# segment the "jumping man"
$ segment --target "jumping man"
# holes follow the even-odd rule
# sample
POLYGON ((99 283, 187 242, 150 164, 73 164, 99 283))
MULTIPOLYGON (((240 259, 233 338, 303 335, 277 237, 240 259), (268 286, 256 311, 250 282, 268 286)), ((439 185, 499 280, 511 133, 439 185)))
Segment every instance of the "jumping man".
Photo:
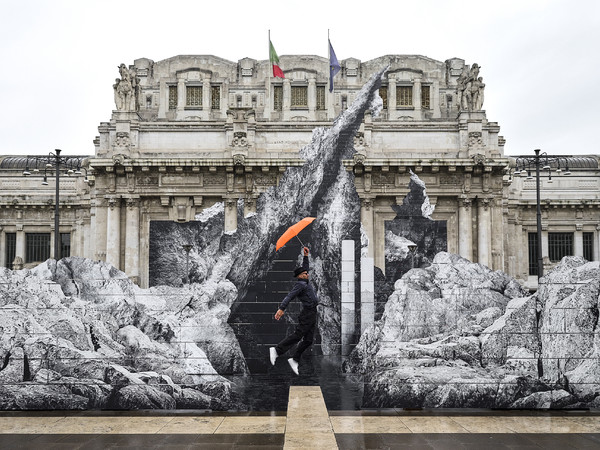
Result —
POLYGON ((296 297, 300 299, 303 308, 298 318, 298 324, 294 332, 274 347, 270 347, 270 359, 273 366, 277 358, 285 353, 293 346, 298 343, 293 357, 288 359, 288 362, 295 374, 298 375, 298 365, 301 355, 313 342, 313 337, 316 325, 318 299, 315 291, 313 287, 309 282, 309 261, 308 257, 309 251, 308 247, 303 247, 303 264, 294 270, 294 275, 298 280, 290 292, 284 299, 275 315, 275 320, 280 320, 289 302, 296 297))

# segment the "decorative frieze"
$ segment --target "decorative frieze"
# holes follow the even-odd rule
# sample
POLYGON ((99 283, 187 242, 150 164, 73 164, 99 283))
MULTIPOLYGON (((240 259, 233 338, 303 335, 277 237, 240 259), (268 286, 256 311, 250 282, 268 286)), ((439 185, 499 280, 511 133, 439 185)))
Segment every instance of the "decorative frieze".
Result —
POLYGON ((440 185, 461 185, 463 181, 463 177, 461 175, 453 174, 442 174, 444 175, 440 175, 439 179, 440 185))
POLYGON ((203 186, 203 178, 202 174, 197 174, 193 175, 162 175, 160 180, 160 184, 164 186, 167 185, 188 185, 203 186))
POLYGON ((217 173, 211 173, 204 175, 204 185, 208 186, 219 185, 224 185, 226 181, 226 179, 225 174, 217 173))

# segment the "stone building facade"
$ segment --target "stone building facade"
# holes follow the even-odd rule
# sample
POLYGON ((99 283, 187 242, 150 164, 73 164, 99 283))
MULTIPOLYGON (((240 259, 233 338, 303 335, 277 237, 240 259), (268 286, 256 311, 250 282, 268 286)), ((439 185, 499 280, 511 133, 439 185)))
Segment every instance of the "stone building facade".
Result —
MULTIPOLYGON (((143 286, 149 286, 149 233, 151 220, 186 222, 217 202, 225 202, 224 230, 236 229, 240 200, 245 214, 254 212, 259 195, 277 182, 287 167, 303 165, 298 150, 310 141, 314 128, 330 126, 338 114, 351 104, 361 87, 375 73, 387 67, 380 93, 381 111, 368 111, 354 139, 356 154, 343 162, 347 170, 354 173, 356 189, 361 200, 361 221, 369 241, 368 252, 380 269, 385 267, 385 222, 395 216, 391 206, 402 203, 407 191, 411 171, 426 183, 430 203, 436 207, 432 219, 447 221, 447 250, 490 267, 506 271, 534 288, 537 281, 530 268, 530 234, 535 231, 535 191, 530 180, 510 175, 515 161, 505 155, 499 124, 488 119, 483 107, 485 85, 477 65, 455 58, 442 62, 415 55, 389 55, 365 62, 352 58, 342 61, 333 92, 328 91, 328 59, 317 56, 283 56, 279 59, 286 79, 272 78, 270 62, 246 58, 233 62, 209 55, 201 56, 179 56, 156 62, 142 57, 128 67, 122 64, 114 86, 115 106, 109 121, 100 123, 93 155, 78 157, 86 175, 61 179, 61 235, 70 254, 111 262, 143 286)), ((6 157, 0 160, 0 265, 11 266, 17 256, 27 265, 39 262, 35 255, 54 256, 51 244, 46 252, 29 250, 53 241, 53 177, 48 177, 49 186, 39 186, 44 169, 25 178, 21 173, 34 162, 26 157, 6 157)), ((582 255, 598 260, 600 206, 598 156, 570 158, 572 176, 554 176, 555 184, 543 183, 544 252, 582 255), (557 238, 560 242, 558 253, 552 246, 557 238), (568 247, 568 234, 572 234, 570 251, 568 247)), ((548 265, 556 261, 545 254, 548 265)))

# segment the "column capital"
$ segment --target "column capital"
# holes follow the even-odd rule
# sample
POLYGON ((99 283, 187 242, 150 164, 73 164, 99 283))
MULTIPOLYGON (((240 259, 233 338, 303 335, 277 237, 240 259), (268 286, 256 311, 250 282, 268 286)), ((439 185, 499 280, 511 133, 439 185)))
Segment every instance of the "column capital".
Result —
POLYGON ((461 196, 463 197, 459 197, 458 201, 460 207, 469 208, 472 206, 473 199, 465 196, 461 196))

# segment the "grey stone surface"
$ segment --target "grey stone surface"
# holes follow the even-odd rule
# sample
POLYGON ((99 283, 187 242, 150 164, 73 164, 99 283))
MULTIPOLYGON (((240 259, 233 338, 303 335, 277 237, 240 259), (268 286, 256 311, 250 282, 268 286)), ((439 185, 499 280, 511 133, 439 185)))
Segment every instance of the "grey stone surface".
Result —
POLYGON ((363 334, 357 347, 344 366, 345 371, 365 374, 365 389, 363 406, 380 407, 476 407, 531 408, 595 407, 600 386, 598 348, 598 305, 599 263, 589 263, 577 257, 566 258, 546 276, 542 289, 536 295, 526 296, 513 279, 502 273, 465 260, 455 255, 439 253, 430 267, 410 271, 397 281, 382 318, 363 334))
POLYGON ((234 335, 227 323, 229 308, 235 298, 236 288, 227 280, 167 288, 140 289, 121 272, 106 263, 77 258, 66 258, 57 263, 50 259, 33 270, 13 271, 0 268, 0 280, 4 294, 0 302, 3 332, 0 338, 0 360, 4 361, 0 374, 0 385, 12 388, 2 389, 2 409, 104 408, 175 408, 175 401, 181 394, 183 385, 199 389, 205 395, 193 397, 188 392, 186 404, 227 408, 231 399, 230 383, 218 374, 214 367, 236 367, 242 375, 246 372, 245 362, 234 335), (213 349, 220 345, 219 353, 213 349), (47 400, 54 395, 56 400, 47 400))

